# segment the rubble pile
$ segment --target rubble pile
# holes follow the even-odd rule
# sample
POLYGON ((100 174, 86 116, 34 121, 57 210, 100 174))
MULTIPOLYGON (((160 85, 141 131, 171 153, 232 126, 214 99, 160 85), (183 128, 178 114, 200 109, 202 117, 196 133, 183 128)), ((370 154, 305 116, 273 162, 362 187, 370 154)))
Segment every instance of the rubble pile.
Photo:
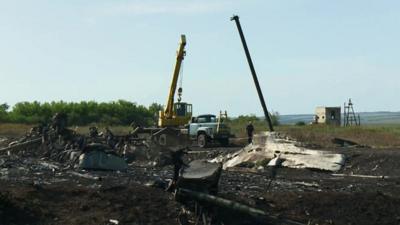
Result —
POLYGON ((264 132, 254 136, 253 142, 237 152, 223 156, 219 156, 210 161, 213 162, 224 162, 223 167, 224 169, 237 166, 244 163, 251 163, 255 165, 261 165, 260 169, 264 166, 280 166, 294 168, 303 168, 316 169, 328 171, 339 171, 345 163, 345 156, 342 154, 338 154, 323 150, 313 150, 302 147, 295 141, 280 138, 275 132, 264 132))

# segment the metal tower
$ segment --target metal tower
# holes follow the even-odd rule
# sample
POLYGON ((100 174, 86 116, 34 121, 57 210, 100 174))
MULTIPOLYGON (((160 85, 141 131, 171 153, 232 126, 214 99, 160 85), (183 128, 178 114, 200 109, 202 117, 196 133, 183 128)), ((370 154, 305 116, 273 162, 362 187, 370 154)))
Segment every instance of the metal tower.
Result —
POLYGON ((354 125, 359 126, 360 124, 360 117, 358 113, 357 117, 354 111, 353 104, 350 98, 348 102, 347 105, 345 101, 344 106, 343 124, 345 126, 352 126, 354 125))

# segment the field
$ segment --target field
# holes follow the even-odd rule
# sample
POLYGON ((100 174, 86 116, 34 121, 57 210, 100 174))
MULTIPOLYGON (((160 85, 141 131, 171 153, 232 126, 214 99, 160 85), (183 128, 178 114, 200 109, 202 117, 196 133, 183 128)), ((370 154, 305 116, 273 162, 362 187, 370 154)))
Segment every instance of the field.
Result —
MULTIPOLYGON (((400 124, 370 124, 372 125, 367 125, 348 127, 343 127, 319 125, 305 125, 301 126, 291 125, 282 125, 274 127, 275 131, 283 133, 288 136, 302 142, 326 148, 335 147, 334 143, 331 141, 333 137, 347 139, 353 141, 359 144, 376 148, 395 147, 400 147, 400 124)), ((246 132, 245 128, 247 124, 246 121, 234 121, 230 123, 232 131, 237 137, 246 137, 246 132)), ((264 131, 268 129, 265 121, 253 121, 255 131, 264 131)))
POLYGON ((344 127, 312 125, 308 125, 306 126, 280 126, 275 130, 282 132, 299 141, 312 144, 323 147, 335 147, 334 143, 331 142, 332 138, 341 138, 353 141, 360 145, 377 148, 400 147, 400 125, 366 125, 358 127, 357 126, 351 127, 344 127))
MULTIPOLYGON (((400 220, 400 168, 397 164, 400 160, 400 125, 372 125, 356 127, 304 126, 293 126, 285 125, 276 127, 277 131, 289 137, 297 139, 307 146, 346 155, 346 165, 337 173, 316 170, 285 168, 258 170, 245 167, 237 167, 222 171, 219 187, 219 196, 239 202, 262 210, 276 219, 254 223, 248 221, 241 215, 234 213, 228 214, 231 221, 224 224, 291 224, 290 221, 295 221, 299 224, 344 224, 361 224, 365 225, 382 224, 398 224, 400 220), (356 141, 361 146, 355 147, 339 147, 330 140, 335 137, 356 141)), ((177 219, 182 204, 175 202, 171 193, 143 185, 155 179, 167 179, 172 177, 172 166, 154 167, 148 160, 137 160, 130 164, 126 172, 93 171, 84 173, 100 179, 85 178, 73 176, 64 164, 54 161, 45 161, 36 155, 38 150, 30 151, 34 153, 5 156, 0 156, 0 224, 110 224, 116 220, 120 224, 178 224, 177 219), (55 165, 46 169, 43 162, 55 165)), ((244 123, 230 124, 237 137, 236 146, 224 147, 215 146, 203 150, 192 145, 190 153, 185 156, 185 162, 197 159, 208 159, 234 152, 240 149, 245 141, 244 123)), ((27 125, 1 124, 0 137, 18 137, 30 129, 27 125)), ((130 126, 110 127, 116 134, 129 132, 130 126)), ((262 130, 264 121, 256 121, 255 126, 257 131, 262 130)), ((89 126, 77 127, 78 133, 87 133, 89 126)))
MULTIPOLYGON (((363 146, 377 148, 387 148, 391 147, 398 148, 400 147, 400 125, 395 124, 393 125, 385 124, 381 125, 376 124, 372 125, 367 125, 348 127, 343 127, 319 125, 306 125, 302 126, 288 125, 275 126, 275 130, 292 138, 315 147, 330 148, 337 147, 332 141, 333 138, 341 138, 355 142, 363 146)), ((25 134, 30 129, 31 125, 4 123, 0 125, 0 136, 15 137, 25 134)), ((232 142, 240 145, 245 144, 246 140, 246 130, 245 132, 246 123, 234 121, 229 124, 233 133, 236 138, 232 142)), ((116 134, 125 134, 133 129, 129 126, 113 126, 109 128, 116 134)), ((267 130, 266 121, 254 121, 255 132, 267 130)), ((81 134, 88 134, 90 126, 75 126, 70 128, 81 134)), ((103 125, 98 126, 99 131, 103 131, 107 126, 103 125)))
MULTIPOLYGON (((378 124, 383 124, 387 125, 394 124, 400 124, 400 112, 362 112, 358 113, 355 113, 360 115, 361 120, 361 124, 365 125, 378 124)), ((280 116, 280 120, 281 124, 289 125, 293 125, 297 123, 298 122, 304 122, 308 124, 313 121, 313 114, 299 114, 297 115, 282 115, 280 116)))
POLYGON ((15 137, 20 136, 28 132, 31 127, 32 127, 31 125, 23 124, 5 123, 0 123, 0 136, 13 137, 15 137))
MULTIPOLYGON (((302 126, 288 125, 275 126, 275 130, 304 143, 327 148, 335 147, 335 144, 331 141, 333 137, 341 138, 353 141, 361 145, 377 148, 400 147, 400 125, 396 124, 392 125, 388 124, 376 124, 372 125, 367 125, 348 127, 343 127, 319 125, 306 125, 302 126)), ((19 136, 24 134, 30 129, 31 125, 4 123, 0 125, 0 136, 19 136)), ((246 136, 245 128, 247 124, 243 122, 234 121, 229 123, 233 134, 238 138, 243 140, 246 136)), ((113 126, 109 128, 116 134, 122 134, 127 133, 133 129, 129 126, 113 126)), ((267 130, 266 121, 253 121, 256 132, 267 130)), ((75 126, 70 128, 75 130, 79 133, 84 134, 88 134, 90 126, 75 126)), ((107 126, 103 125, 97 125, 100 132, 107 126)), ((246 142, 237 140, 236 142, 244 144, 246 142)))

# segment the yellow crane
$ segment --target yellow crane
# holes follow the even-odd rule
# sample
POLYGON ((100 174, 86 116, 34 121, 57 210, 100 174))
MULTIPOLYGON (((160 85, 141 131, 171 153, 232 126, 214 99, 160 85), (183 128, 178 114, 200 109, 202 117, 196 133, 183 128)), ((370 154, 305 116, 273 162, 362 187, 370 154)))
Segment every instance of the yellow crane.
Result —
POLYGON ((179 127, 184 125, 188 123, 192 116, 192 104, 181 102, 182 87, 178 87, 178 101, 174 103, 174 99, 176 91, 179 75, 185 54, 186 37, 182 33, 180 40, 176 58, 176 62, 174 68, 173 75, 168 97, 166 106, 164 110, 159 112, 158 127, 179 127))

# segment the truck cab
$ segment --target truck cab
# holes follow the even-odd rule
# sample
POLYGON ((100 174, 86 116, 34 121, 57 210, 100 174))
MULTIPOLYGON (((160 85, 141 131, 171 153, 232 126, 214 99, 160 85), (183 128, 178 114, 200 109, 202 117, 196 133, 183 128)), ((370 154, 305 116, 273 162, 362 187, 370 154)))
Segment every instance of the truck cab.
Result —
POLYGON ((193 117, 188 125, 188 133, 191 138, 197 141, 198 147, 206 147, 210 144, 214 142, 218 142, 222 145, 225 146, 229 145, 229 139, 231 136, 230 132, 230 128, 225 124, 226 117, 223 117, 221 113, 219 118, 214 115, 210 114, 203 114, 205 115, 200 115, 196 117, 193 117))

